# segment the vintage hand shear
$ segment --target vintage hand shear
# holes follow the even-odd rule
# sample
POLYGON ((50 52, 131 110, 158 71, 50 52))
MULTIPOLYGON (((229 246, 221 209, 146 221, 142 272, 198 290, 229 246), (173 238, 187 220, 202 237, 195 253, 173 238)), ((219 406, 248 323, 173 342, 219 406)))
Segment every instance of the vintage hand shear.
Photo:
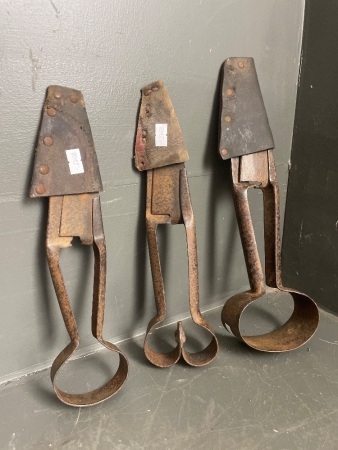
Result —
POLYGON ((199 294, 196 237, 195 225, 188 185, 187 175, 184 162, 188 160, 188 154, 183 141, 183 136, 168 93, 162 81, 157 81, 145 87, 142 91, 142 97, 138 123, 135 151, 135 160, 136 166, 140 171, 147 170, 147 194, 146 217, 147 236, 157 314, 151 319, 147 328, 144 346, 145 356, 155 365, 161 367, 168 367, 176 363, 182 357, 190 366, 202 366, 212 362, 218 350, 218 345, 216 337, 211 327, 201 314, 199 307, 199 294), (166 302, 156 232, 159 224, 181 224, 185 226, 187 242, 189 283, 189 300, 190 310, 193 322, 206 330, 211 335, 211 340, 207 347, 198 352, 188 352, 184 346, 186 339, 182 324, 178 322, 175 336, 177 344, 169 353, 161 353, 154 350, 149 344, 149 334, 165 319, 166 311, 166 302))
POLYGON ((30 194, 31 197, 49 197, 49 211, 47 231, 47 257, 52 279, 65 325, 71 340, 67 346, 56 358, 51 369, 51 378, 56 394, 61 401, 72 406, 86 406, 96 404, 110 397, 118 391, 125 381, 128 373, 128 365, 126 357, 116 346, 103 339, 102 334, 104 315, 106 276, 106 251, 101 212, 99 191, 103 190, 92 136, 83 98, 80 91, 59 86, 50 86, 45 100, 35 159, 34 170, 30 194), (57 387, 55 378, 59 370, 75 351, 79 345, 79 334, 60 267, 60 252, 62 248, 70 247, 74 236, 78 236, 84 245, 93 245, 95 260, 92 317, 92 334, 103 346, 119 355, 119 366, 114 376, 104 385, 92 391, 79 394, 66 393, 57 387))
POLYGON ((274 144, 257 78, 254 62, 252 58, 230 58, 225 61, 221 103, 220 153, 223 159, 231 158, 234 201, 251 290, 236 294, 225 303, 222 313, 222 322, 236 337, 254 349, 270 352, 281 352, 296 349, 309 340, 317 328, 319 320, 319 314, 315 302, 303 293, 284 287, 282 283, 281 268, 279 192, 273 153, 274 144), (253 336, 245 336, 241 333, 240 324, 242 313, 253 302, 265 294, 265 285, 291 294, 294 302, 293 312, 287 322, 270 333, 253 336), (265 282, 256 242, 247 194, 248 189, 253 187, 263 191, 264 211, 265 275, 265 282))

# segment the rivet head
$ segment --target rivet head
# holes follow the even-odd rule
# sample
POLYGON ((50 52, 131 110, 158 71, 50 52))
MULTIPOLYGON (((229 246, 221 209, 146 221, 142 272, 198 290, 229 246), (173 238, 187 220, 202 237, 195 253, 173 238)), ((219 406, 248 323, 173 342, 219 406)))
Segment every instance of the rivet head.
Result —
POLYGON ((70 99, 72 103, 77 103, 78 101, 78 96, 76 94, 72 94, 70 97, 70 99))
POLYGON ((54 97, 57 99, 60 99, 62 96, 60 92, 59 91, 55 91, 54 93, 54 97))
POLYGON ((55 117, 57 112, 55 108, 48 108, 47 111, 48 116, 53 117, 55 117))
POLYGON ((156 91, 154 92, 158 91, 159 88, 157 86, 153 86, 152 89, 152 91, 156 91))
POLYGON ((147 133, 144 129, 142 132, 142 136, 144 139, 147 135, 147 133))
POLYGON ((150 95, 152 91, 153 90, 149 89, 145 91, 144 94, 146 96, 150 95))
POLYGON ((47 165, 43 165, 41 166, 40 166, 39 170, 40 174, 44 175, 48 174, 49 170, 49 167, 47 165))
POLYGON ((224 157, 226 157, 228 154, 228 150, 225 148, 224 147, 221 151, 221 155, 224 157))
POLYGON ((244 69, 245 65, 243 61, 239 61, 238 63, 238 67, 242 69, 243 67, 244 69))
POLYGON ((43 143, 47 146, 51 146, 53 143, 53 141, 52 137, 48 136, 45 136, 43 139, 43 143))
POLYGON ((234 95, 234 90, 231 88, 227 88, 225 92, 227 94, 225 95, 229 97, 234 95))
POLYGON ((46 190, 44 186, 45 185, 39 184, 41 185, 37 185, 35 189, 35 192, 39 195, 40 195, 44 194, 46 190))
POLYGON ((227 115, 227 116, 224 117, 224 120, 226 123, 230 123, 232 119, 231 118, 231 117, 227 115))
POLYGON ((138 162, 140 170, 143 170, 144 166, 145 162, 144 164, 144 159, 141 157, 138 162))

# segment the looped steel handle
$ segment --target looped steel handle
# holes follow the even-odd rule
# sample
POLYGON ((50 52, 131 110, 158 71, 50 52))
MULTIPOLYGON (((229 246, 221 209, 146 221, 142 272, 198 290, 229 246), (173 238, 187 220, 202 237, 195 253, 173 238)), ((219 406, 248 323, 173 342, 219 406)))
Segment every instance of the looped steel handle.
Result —
POLYGON ((305 294, 283 286, 281 272, 280 227, 279 194, 276 171, 274 163, 272 149, 255 154, 232 158, 233 196, 251 290, 237 294, 228 299, 222 310, 222 322, 238 339, 255 349, 270 352, 281 352, 296 349, 308 341, 317 329, 319 318, 318 308, 313 300, 305 294), (270 333, 253 336, 246 336, 241 333, 240 326, 241 317, 247 307, 265 294, 265 283, 254 232, 247 194, 249 187, 254 187, 263 190, 264 208, 265 273, 266 285, 291 294, 293 298, 294 306, 293 313, 286 323, 270 333), (256 175, 250 180, 246 179, 244 173, 252 170, 256 175), (248 171, 248 163, 251 165, 248 171))
POLYGON ((196 233, 194 218, 190 198, 186 170, 183 164, 177 164, 161 169, 164 174, 179 172, 179 189, 178 193, 181 216, 178 214, 170 219, 170 215, 156 215, 152 214, 153 182, 154 172, 159 169, 149 170, 147 174, 147 235, 156 307, 157 313, 150 321, 147 328, 144 345, 145 354, 149 361, 159 367, 169 367, 176 363, 182 357, 190 366, 203 366, 211 362, 217 354, 218 344, 216 336, 208 322, 201 315, 199 305, 198 271, 197 258, 196 233), (211 342, 202 350, 194 353, 185 350, 186 336, 181 322, 178 322, 175 337, 177 344, 175 348, 166 353, 156 352, 149 343, 149 334, 165 319, 166 311, 166 304, 164 287, 156 233, 158 225, 162 223, 170 223, 174 224, 183 223, 186 231, 188 262, 189 286, 189 303, 191 316, 194 323, 207 331, 211 336, 211 342))
POLYGON ((87 406, 99 403, 107 399, 116 393, 125 382, 128 372, 128 363, 124 354, 113 344, 103 339, 102 335, 104 315, 106 272, 106 249, 102 221, 99 194, 84 194, 71 196, 72 215, 76 223, 80 216, 81 220, 87 216, 87 224, 75 223, 70 223, 65 219, 62 223, 63 217, 68 217, 67 206, 67 196, 59 196, 50 198, 47 234, 47 257, 52 279, 65 325, 71 340, 64 350, 59 354, 53 363, 51 370, 51 378, 56 395, 63 402, 71 406, 87 406), (76 323, 60 267, 60 254, 61 248, 70 247, 73 235, 67 231, 68 227, 77 229, 74 234, 79 236, 84 244, 93 245, 95 259, 92 318, 92 334, 103 346, 119 355, 119 365, 117 371, 109 381, 102 386, 92 391, 78 394, 68 393, 57 387, 55 378, 61 368, 69 359, 79 345, 79 336, 76 323))

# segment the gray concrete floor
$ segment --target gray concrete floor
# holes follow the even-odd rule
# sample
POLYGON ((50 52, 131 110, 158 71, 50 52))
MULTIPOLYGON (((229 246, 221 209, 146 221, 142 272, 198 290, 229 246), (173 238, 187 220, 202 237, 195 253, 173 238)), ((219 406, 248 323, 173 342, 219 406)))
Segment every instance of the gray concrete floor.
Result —
MULTIPOLYGON (((321 322, 317 333, 308 344, 293 352, 281 354, 266 354, 251 350, 238 342, 224 330, 220 322, 220 307, 205 315, 217 331, 221 350, 213 363, 203 368, 192 368, 182 363, 168 369, 159 369, 150 365, 144 358, 142 348, 143 337, 124 342, 120 346, 128 355, 130 363, 130 374, 126 384, 116 396, 99 405, 81 409, 68 407, 57 400, 52 390, 48 370, 9 383, 0 388, 1 410, 0 437, 0 449, 18 450, 23 449, 157 449, 271 449, 275 450, 298 449, 338 449, 338 318, 325 312, 321 312, 321 322)), ((69 364, 62 384, 93 387, 101 376, 106 376, 109 369, 106 362, 110 355, 103 351, 69 364)), ((247 319, 248 328, 253 324, 256 329, 270 322, 272 312, 258 305, 247 319)), ((274 309, 274 321, 281 320, 286 303, 275 305, 275 299, 265 303, 274 309)), ((164 342, 172 331, 170 326, 159 331, 166 334, 159 342, 164 342)))

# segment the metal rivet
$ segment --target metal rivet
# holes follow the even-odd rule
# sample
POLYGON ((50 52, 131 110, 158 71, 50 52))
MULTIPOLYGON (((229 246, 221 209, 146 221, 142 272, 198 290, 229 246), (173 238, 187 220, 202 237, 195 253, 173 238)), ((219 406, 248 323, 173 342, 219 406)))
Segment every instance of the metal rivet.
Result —
POLYGON ((55 117, 57 112, 55 108, 48 108, 47 110, 47 114, 51 117, 55 117))
POLYGON ((49 170, 49 167, 47 165, 43 165, 41 166, 40 166, 39 170, 40 174, 44 175, 48 174, 49 170))
POLYGON ((53 143, 53 141, 52 137, 48 136, 45 136, 43 139, 43 143, 47 146, 51 146, 53 143))
POLYGON ((139 170, 144 170, 144 161, 139 161, 139 170))
POLYGON ((152 89, 152 91, 158 91, 159 88, 157 86, 153 86, 152 89))
POLYGON ((59 91, 55 91, 54 93, 54 97, 57 99, 60 99, 62 96, 60 92, 59 91))
POLYGON ((144 94, 146 96, 150 95, 152 91, 153 90, 149 89, 145 91, 144 94))
POLYGON ((240 68, 244 68, 245 66, 244 62, 240 61, 238 63, 238 67, 240 68))
POLYGON ((221 150, 221 153, 224 158, 225 157, 228 155, 228 150, 224 148, 221 150))
POLYGON ((226 96, 230 96, 229 97, 234 95, 234 90, 232 88, 228 88, 227 90, 226 88, 226 96))
POLYGON ((142 132, 142 137, 144 137, 144 139, 147 135, 147 133, 144 129, 142 132))
POLYGON ((72 94, 70 97, 70 99, 72 103, 77 103, 78 101, 78 96, 76 94, 72 94))
POLYGON ((231 118, 231 117, 227 115, 227 116, 224 117, 224 120, 226 123, 230 123, 232 119, 231 118))
POLYGON ((40 195, 44 194, 46 190, 44 186, 45 185, 39 184, 41 185, 37 185, 35 189, 35 190, 38 195, 40 195))

